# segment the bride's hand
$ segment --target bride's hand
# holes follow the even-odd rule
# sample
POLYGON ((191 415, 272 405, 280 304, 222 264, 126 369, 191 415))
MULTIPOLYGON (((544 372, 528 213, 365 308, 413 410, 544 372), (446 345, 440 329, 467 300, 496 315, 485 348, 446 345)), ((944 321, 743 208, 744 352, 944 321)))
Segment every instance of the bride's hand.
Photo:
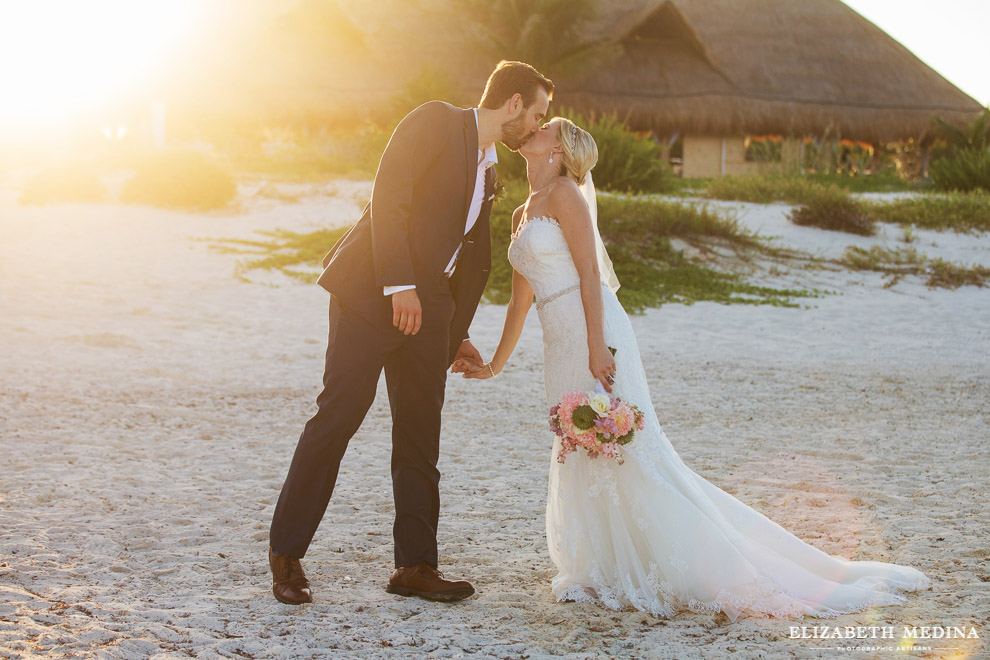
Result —
POLYGON ((486 363, 480 366, 475 366, 473 363, 463 374, 463 378, 484 379, 488 379, 494 377, 495 373, 493 366, 489 363, 486 363))
POLYGON ((454 358, 451 368, 451 373, 463 373, 474 369, 484 364, 484 361, 479 352, 474 346, 470 339, 465 339, 461 344, 454 358))
POLYGON ((607 392, 611 393, 616 369, 616 364, 613 356, 607 345, 603 344, 589 351, 589 367, 593 375, 602 385, 607 392))
POLYGON ((483 365, 483 362, 479 360, 475 360, 468 358, 458 358, 451 364, 451 373, 464 373, 478 369, 483 365))

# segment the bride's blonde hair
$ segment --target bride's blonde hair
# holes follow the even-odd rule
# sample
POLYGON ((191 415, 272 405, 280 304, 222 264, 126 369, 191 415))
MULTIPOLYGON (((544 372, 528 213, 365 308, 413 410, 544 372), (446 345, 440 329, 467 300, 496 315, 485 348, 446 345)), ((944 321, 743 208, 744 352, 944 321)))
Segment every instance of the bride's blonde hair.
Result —
POLYGON ((598 147, 590 133, 577 126, 569 119, 562 117, 555 117, 559 120, 560 128, 559 138, 563 155, 563 163, 562 174, 571 178, 579 185, 583 184, 586 174, 596 165, 598 158, 598 147))

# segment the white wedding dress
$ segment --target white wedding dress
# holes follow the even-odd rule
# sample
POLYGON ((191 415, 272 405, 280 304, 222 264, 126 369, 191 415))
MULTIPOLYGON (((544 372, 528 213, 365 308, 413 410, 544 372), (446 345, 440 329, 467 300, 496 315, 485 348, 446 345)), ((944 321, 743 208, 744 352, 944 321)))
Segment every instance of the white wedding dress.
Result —
MULTIPOLYGON (((645 413, 645 426, 624 449, 625 464, 602 458, 591 460, 581 449, 568 456, 564 465, 555 461, 561 439, 555 438, 550 464, 546 529, 550 555, 558 571, 551 588, 557 599, 596 603, 615 610, 631 607, 667 618, 683 610, 705 613, 723 612, 733 621, 740 617, 827 617, 905 601, 903 593, 929 587, 927 576, 912 567, 871 561, 845 561, 822 552, 696 474, 682 462, 665 435, 653 407, 637 343, 627 315, 610 287, 603 285, 605 337, 608 345, 617 348, 614 393, 645 413)), ((590 372, 586 328, 578 274, 557 221, 544 217, 526 220, 515 233, 508 250, 509 263, 528 280, 535 293, 544 342, 544 376, 548 409, 559 402, 561 395, 572 390, 592 391, 596 381, 590 372)))

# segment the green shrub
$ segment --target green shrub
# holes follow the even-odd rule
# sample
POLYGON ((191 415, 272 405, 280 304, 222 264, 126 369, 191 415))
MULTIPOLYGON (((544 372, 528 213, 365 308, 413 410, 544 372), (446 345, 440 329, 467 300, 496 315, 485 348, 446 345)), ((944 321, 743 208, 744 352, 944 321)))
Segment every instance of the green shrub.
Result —
POLYGON ((27 181, 18 202, 23 205, 40 205, 63 202, 96 202, 104 200, 107 195, 107 191, 95 171, 82 163, 62 163, 41 169, 27 181))
POLYGON ((659 145, 650 137, 642 137, 633 132, 613 115, 605 115, 589 121, 578 115, 574 115, 571 120, 592 134, 598 147, 599 158, 593 172, 596 189, 609 191, 637 193, 661 193, 673 188, 673 176, 664 158, 659 145))
POLYGON ((512 223, 512 212, 528 198, 528 182, 524 179, 503 179, 505 189, 491 209, 490 227, 492 250, 492 263, 484 297, 489 303, 506 304, 511 296, 512 267, 507 258, 507 251, 509 246, 512 223))
POLYGON ((496 149, 498 160, 496 168, 499 178, 505 181, 526 181, 527 177, 527 167, 526 160, 516 152, 510 150, 500 142, 496 142, 496 149))
POLYGON ((658 237, 676 237, 692 242, 702 237, 719 238, 747 247, 756 247, 758 243, 755 237, 740 227, 736 221, 718 214, 707 205, 689 204, 664 200, 653 196, 639 196, 608 194, 599 194, 598 199, 599 228, 606 243, 623 242, 646 245, 658 237))
POLYGON ((960 150, 952 156, 932 162, 929 171, 933 184, 937 189, 947 191, 960 191, 964 192, 978 190, 990 192, 990 149, 982 150, 960 150))
POLYGON ((914 190, 921 186, 903 178, 895 171, 887 169, 876 173, 851 175, 834 173, 818 174, 805 174, 800 176, 771 174, 765 175, 720 177, 706 180, 703 185, 707 190, 707 197, 715 199, 758 203, 785 202, 796 204, 803 204, 816 197, 829 188, 837 188, 851 192, 888 192, 914 190))
POLYGON ((241 174, 261 175, 283 181, 318 181, 340 176, 370 179, 374 177, 382 154, 391 134, 375 124, 367 123, 355 129, 334 131, 315 135, 286 129, 279 131, 269 128, 266 133, 280 133, 283 137, 283 143, 277 150, 259 141, 250 145, 237 147, 228 152, 232 168, 241 174))
POLYGON ((957 232, 990 231, 990 193, 977 191, 970 193, 927 194, 886 202, 876 202, 863 205, 873 220, 931 229, 950 229, 957 232))
POLYGON ((325 155, 329 174, 341 174, 374 178, 381 158, 392 132, 374 124, 366 124, 356 131, 338 131, 316 145, 325 155))
POLYGON ((208 210, 226 207, 236 194, 236 185, 233 179, 217 165, 198 153, 187 151, 170 151, 146 157, 138 164, 134 176, 125 183, 121 197, 123 202, 149 204, 162 207, 195 210, 208 210))
MULTIPOLYGON (((659 146, 649 137, 642 137, 633 132, 613 116, 609 115, 590 120, 572 112, 562 111, 561 115, 569 118, 592 135, 598 147, 599 159, 592 172, 596 189, 604 191, 643 193, 658 193, 673 190, 677 184, 664 159, 659 146)), ((502 179, 523 179, 527 176, 525 159, 518 154, 510 151, 500 144, 497 144, 499 162, 497 168, 502 179)))
POLYGON ((837 188, 826 188, 806 201, 805 205, 795 209, 789 215, 789 219, 795 224, 803 226, 813 226, 832 231, 840 231, 868 236, 875 234, 875 225, 862 203, 850 197, 848 193, 837 188))
POLYGON ((923 187, 922 184, 910 181, 901 176, 895 168, 886 168, 870 173, 858 173, 854 175, 833 173, 813 174, 803 174, 804 178, 827 187, 834 186, 852 192, 895 192, 917 190, 923 187))
POLYGON ((714 199, 762 203, 781 201, 797 204, 805 203, 809 200, 816 197, 826 190, 826 186, 804 177, 777 175, 764 175, 760 176, 728 176, 711 179, 707 187, 707 196, 714 199))
POLYGON ((964 150, 985 150, 990 148, 990 106, 982 110, 981 114, 970 123, 961 129, 948 122, 940 116, 933 117, 931 122, 937 136, 944 144, 947 153, 951 154, 964 150))
POLYGON ((428 66, 424 66, 419 69, 418 73, 411 77, 396 94, 392 96, 387 105, 389 112, 380 119, 382 123, 388 125, 396 125, 411 111, 424 103, 434 100, 441 100, 458 106, 465 100, 457 85, 447 70, 428 66))
POLYGON ((941 142, 937 144, 936 153, 940 153, 931 165, 929 172, 935 187, 941 190, 966 192, 981 189, 990 193, 990 108, 985 108, 978 118, 961 129, 938 117, 931 119, 934 129, 941 142))

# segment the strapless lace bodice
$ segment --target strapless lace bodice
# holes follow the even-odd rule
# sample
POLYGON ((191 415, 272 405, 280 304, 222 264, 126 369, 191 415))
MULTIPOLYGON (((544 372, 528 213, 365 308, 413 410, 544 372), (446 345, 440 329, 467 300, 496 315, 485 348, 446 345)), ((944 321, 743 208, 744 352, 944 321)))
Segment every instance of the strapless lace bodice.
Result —
POLYGON ((565 238, 556 220, 546 216, 538 216, 522 222, 513 237, 508 250, 508 258, 513 268, 525 277, 534 291, 538 305, 563 291, 579 285, 579 276, 570 254, 565 238))

